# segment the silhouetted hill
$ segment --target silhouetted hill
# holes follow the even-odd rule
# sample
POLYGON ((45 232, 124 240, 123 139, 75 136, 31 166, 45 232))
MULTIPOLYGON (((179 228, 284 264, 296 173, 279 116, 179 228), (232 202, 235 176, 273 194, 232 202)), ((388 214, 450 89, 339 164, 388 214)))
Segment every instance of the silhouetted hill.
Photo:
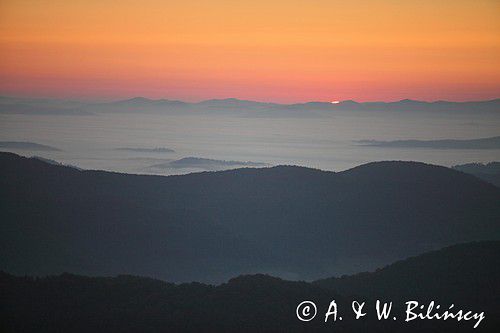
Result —
POLYGON ((262 274, 240 276, 218 286, 213 286, 197 283, 175 285, 157 280, 132 276, 118 276, 113 278, 89 277, 66 274, 41 278, 17 277, 0 272, 0 322, 5 332, 51 332, 56 331, 79 332, 268 332, 309 332, 314 331, 363 332, 446 332, 495 331, 499 322, 500 241, 462 244, 401 261, 372 273, 366 273, 335 279, 328 279, 311 283, 287 281, 262 274), (417 320, 405 324, 404 301, 416 300, 423 304, 440 298, 443 308, 453 303, 456 307, 479 312, 484 311, 486 317, 474 331, 475 321, 455 321, 417 320), (376 321, 373 301, 376 298, 395 302, 391 314, 398 317, 398 321, 376 321), (317 306, 318 314, 311 322, 300 322, 295 315, 296 306, 304 300, 312 300, 317 306), (324 323, 324 316, 331 300, 336 300, 342 321, 324 323), (367 301, 365 308, 368 316, 356 321, 350 307, 353 300, 367 301))
POLYGON ((88 103, 85 108, 87 111, 99 114, 103 112, 122 113, 145 113, 143 112, 154 113, 184 112, 191 110, 191 104, 184 102, 175 100, 159 99, 150 99, 142 97, 136 97, 128 99, 116 101, 97 103, 88 103))
POLYGON ((446 112, 459 113, 475 112, 476 113, 495 113, 500 111, 500 99, 489 100, 485 101, 456 102, 446 101, 440 101, 430 102, 405 99, 400 101, 388 102, 358 102, 350 100, 341 101, 337 103, 314 101, 310 102, 285 105, 280 106, 286 109, 291 110, 318 111, 355 111, 359 112, 366 111, 370 112, 374 111, 378 112, 382 111, 395 112, 424 112, 441 114, 446 112))
POLYGON ((452 168, 463 172, 471 174, 483 180, 500 187, 500 162, 491 162, 486 164, 476 163, 472 163, 460 165, 453 166, 452 168))
POLYGON ((285 331, 290 330, 304 332, 316 327, 323 327, 321 321, 305 325, 298 321, 295 316, 295 308, 302 300, 313 298, 320 304, 327 306, 331 299, 342 300, 338 295, 303 282, 290 282, 264 275, 242 276, 216 287, 198 283, 174 285, 157 280, 131 276, 120 276, 112 278, 78 276, 66 273, 59 276, 52 276, 44 278, 16 277, 3 273, 0 277, 0 304, 2 311, 0 315, 0 328, 6 332, 50 332, 57 331, 80 332, 225 332, 285 331))
POLYGON ((221 282, 233 276, 245 273, 266 273, 289 279, 317 279, 327 276, 373 269, 392 261, 444 246, 467 241, 500 238, 500 189, 469 175, 447 168, 411 162, 384 162, 372 163, 339 173, 287 166, 257 169, 242 169, 165 177, 129 175, 98 171, 81 171, 3 152, 0 156, 0 268, 15 274, 50 274, 68 271, 81 274, 111 275, 125 273, 155 277, 171 281, 221 282))
POLYGON ((243 112, 244 115, 262 116, 267 115, 293 116, 316 115, 307 111, 366 111, 429 112, 439 113, 448 112, 457 113, 470 112, 479 113, 500 112, 500 99, 486 101, 454 102, 443 101, 429 102, 410 100, 404 100, 392 102, 372 102, 360 103, 353 101, 343 101, 339 103, 321 102, 312 102, 292 104, 285 104, 258 102, 233 98, 208 100, 197 103, 191 103, 163 100, 155 100, 139 97, 132 99, 99 104, 88 109, 92 111, 107 110, 113 110, 117 112, 142 111, 152 110, 161 111, 173 111, 177 109, 196 111, 224 112, 229 111, 240 115, 242 111, 254 111, 249 113, 243 112), (300 114, 294 111, 301 111, 300 114))
POLYGON ((365 102, 361 103, 349 100, 338 103, 320 102, 311 102, 299 104, 293 104, 286 107, 293 109, 320 110, 334 110, 361 111, 380 111, 413 112, 420 112, 441 113, 446 112, 461 113, 468 112, 487 113, 500 111, 500 99, 481 101, 459 102, 441 101, 429 102, 406 99, 398 101, 390 102, 365 102))
POLYGON ((400 261, 387 266, 374 272, 368 272, 337 278, 330 278, 314 281, 315 285, 340 292, 344 295, 359 295, 375 299, 382 297, 399 301, 403 298, 424 300, 449 301, 454 297, 464 302, 497 305, 500 295, 500 241, 485 241, 455 245, 439 250, 430 252, 400 261))
POLYGON ((142 113, 146 112, 162 114, 171 113, 187 115, 199 112, 207 112, 211 114, 217 112, 229 115, 236 115, 264 117, 274 116, 285 117, 308 117, 328 114, 335 111, 378 112, 382 111, 393 112, 424 112, 432 114, 438 114, 449 113, 453 114, 470 113, 479 114, 500 112, 500 99, 481 101, 459 102, 442 101, 428 102, 405 99, 400 101, 388 102, 357 102, 348 100, 337 103, 314 101, 304 103, 284 104, 242 100, 235 98, 213 99, 195 103, 164 99, 152 99, 141 97, 136 97, 124 100, 105 102, 85 102, 50 99, 41 99, 19 98, 0 96, 0 113, 49 115, 83 115, 98 114, 102 112, 111 112, 115 113, 128 112, 135 112, 142 113))

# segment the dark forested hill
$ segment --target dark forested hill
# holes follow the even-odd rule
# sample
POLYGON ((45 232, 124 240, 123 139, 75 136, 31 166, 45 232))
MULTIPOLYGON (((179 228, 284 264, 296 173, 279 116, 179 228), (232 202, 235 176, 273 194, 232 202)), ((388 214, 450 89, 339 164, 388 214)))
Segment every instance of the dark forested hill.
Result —
POLYGON ((95 278, 66 274, 42 278, 18 277, 0 272, 0 330, 7 332, 261 332, 323 331, 328 332, 496 332, 499 322, 500 241, 462 244, 401 261, 375 272, 324 280, 313 283, 287 281, 264 275, 247 275, 232 279, 227 283, 216 286, 195 283, 175 285, 156 280, 131 276, 120 276, 112 278, 95 278), (405 301, 415 300, 423 304, 435 299, 443 308, 455 303, 456 308, 486 313, 485 318, 474 330, 475 321, 459 321, 417 320, 405 323, 405 301), (376 321, 373 301, 377 298, 395 302, 391 314, 398 317, 398 321, 388 320, 376 321), (296 306, 304 300, 314 301, 318 308, 317 316, 311 322, 301 322, 295 317, 296 306), (331 300, 336 300, 342 321, 324 323, 324 315, 331 300), (367 316, 355 321, 351 306, 352 300, 367 301, 365 308, 367 316))
POLYGON ((396 300, 404 298, 412 298, 424 300, 449 300, 453 297, 469 303, 494 304, 500 302, 500 241, 484 241, 451 246, 440 250, 430 252, 403 260, 372 272, 359 273, 351 276, 318 280, 314 284, 323 288, 340 291, 345 295, 361 295, 375 299, 382 295, 386 298, 396 300))
POLYGON ((183 281, 222 282, 235 275, 251 273, 265 273, 289 279, 312 279, 373 269, 393 261, 451 244, 468 241, 500 238, 500 189, 469 175, 447 168, 411 162, 384 162, 372 163, 339 173, 284 166, 271 168, 247 169, 166 177, 129 175, 97 171, 82 171, 2 152, 0 160, 0 268, 12 274, 54 274, 68 271, 79 274, 112 275, 124 273, 149 276, 175 282, 183 281))

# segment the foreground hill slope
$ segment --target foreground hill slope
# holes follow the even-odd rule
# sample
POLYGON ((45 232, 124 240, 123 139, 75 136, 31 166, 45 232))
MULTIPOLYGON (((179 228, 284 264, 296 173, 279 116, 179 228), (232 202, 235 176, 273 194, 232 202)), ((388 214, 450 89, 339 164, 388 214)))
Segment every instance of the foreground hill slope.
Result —
POLYGON ((403 297, 423 300, 450 301, 450 296, 469 303, 494 304, 500 302, 500 248, 500 241, 484 241, 455 245, 439 250, 430 252, 394 263, 374 272, 359 273, 354 275, 318 280, 313 283, 317 286, 333 290, 340 291, 345 295, 361 295, 375 299, 382 295, 387 299, 399 300, 403 297))
POLYGON ((341 332, 474 332, 495 331, 499 322, 500 241, 463 244, 451 247, 399 262, 372 273, 319 281, 315 283, 291 282, 264 275, 240 276, 218 286, 195 283, 176 285, 156 280, 131 276, 120 276, 112 278, 88 277, 66 274, 42 278, 18 277, 0 272, 0 327, 6 332, 23 332, 27 331, 50 332, 58 331, 79 332, 161 332, 165 330, 179 332, 253 332, 257 331, 290 332, 332 331, 341 332), (453 302, 457 308, 485 312, 485 318, 475 330, 473 321, 450 321, 422 320, 405 323, 404 304, 408 300, 416 300, 423 303, 434 300, 447 307, 453 302), (394 302, 393 315, 399 317, 398 321, 376 321, 373 307, 374 297, 394 302), (317 306, 319 315, 312 321, 303 324, 295 316, 296 306, 304 300, 313 300, 317 306), (342 321, 324 323, 324 315, 331 300, 335 300, 343 317, 342 321), (366 301, 367 317, 356 321, 350 307, 351 300, 366 301))
POLYGON ((235 275, 247 273, 266 273, 290 279, 316 279, 328 276, 373 269, 395 260, 459 242, 500 238, 500 189, 469 175, 447 168, 411 162, 384 162, 372 163, 339 173, 287 166, 257 169, 246 169, 165 177, 129 175, 97 171, 82 171, 2 152, 0 162, 0 268, 15 274, 50 274, 68 271, 81 274, 111 275, 125 273, 150 276, 175 281, 222 282, 235 275))
POLYGON ((453 166, 452 168, 456 170, 471 174, 485 181, 500 187, 500 162, 491 162, 486 164, 476 163, 472 163, 460 165, 453 166))

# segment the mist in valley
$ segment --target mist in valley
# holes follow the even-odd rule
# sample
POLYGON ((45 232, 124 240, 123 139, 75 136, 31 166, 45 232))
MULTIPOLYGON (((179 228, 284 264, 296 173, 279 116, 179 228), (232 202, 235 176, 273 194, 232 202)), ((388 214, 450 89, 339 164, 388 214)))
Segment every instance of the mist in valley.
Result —
POLYGON ((38 156, 85 169, 98 169, 128 173, 166 175, 244 167, 282 165, 298 165, 334 171, 341 171, 367 162, 385 160, 412 160, 447 166, 475 162, 486 163, 500 159, 499 142, 477 149, 470 149, 470 145, 443 146, 441 140, 471 140, 499 136, 500 117, 498 100, 471 105, 467 103, 451 103, 445 107, 435 103, 409 102, 353 104, 349 102, 333 105, 326 103, 313 103, 284 105, 235 100, 216 100, 193 104, 160 100, 135 99, 110 103, 92 104, 43 100, 28 101, 4 98, 0 114, 0 142, 9 144, 0 145, 0 151, 10 151, 26 156, 38 156), (417 143, 435 139, 438 145, 417 143), (405 140, 416 140, 417 144, 404 145, 405 140), (40 149, 41 144, 53 149, 40 149), (46 113, 51 107, 56 113, 46 113))

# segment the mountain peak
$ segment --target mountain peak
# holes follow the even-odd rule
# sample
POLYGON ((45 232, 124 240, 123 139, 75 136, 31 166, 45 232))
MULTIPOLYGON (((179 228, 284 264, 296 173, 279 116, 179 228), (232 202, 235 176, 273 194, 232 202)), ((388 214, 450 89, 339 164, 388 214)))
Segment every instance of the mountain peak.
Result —
POLYGON ((150 99, 144 97, 139 96, 124 100, 122 101, 124 102, 128 102, 139 103, 150 102, 154 100, 150 99))

